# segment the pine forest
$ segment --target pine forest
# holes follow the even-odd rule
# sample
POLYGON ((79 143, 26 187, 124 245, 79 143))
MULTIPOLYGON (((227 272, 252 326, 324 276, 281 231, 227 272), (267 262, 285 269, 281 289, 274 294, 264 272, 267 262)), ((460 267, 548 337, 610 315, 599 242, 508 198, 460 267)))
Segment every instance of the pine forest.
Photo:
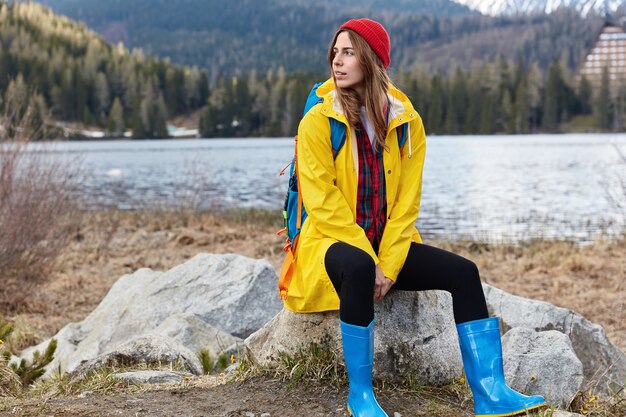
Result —
MULTIPOLYGON (((82 24, 56 14, 38 3, 0 2, 0 108, 5 136, 12 137, 27 115, 33 139, 60 137, 62 126, 73 125, 97 128, 116 138, 129 131, 133 138, 168 138, 168 120, 191 114, 200 137, 282 137, 295 135, 305 100, 313 83, 327 79, 325 67, 293 68, 293 56, 278 48, 284 59, 273 59, 271 66, 243 59, 240 68, 175 65, 168 59, 149 55, 137 48, 129 50, 122 43, 110 44, 82 24)), ((391 71, 392 81, 408 94, 423 120, 429 134, 475 134, 598 131, 620 131, 626 129, 626 87, 612 82, 606 73, 600 86, 596 88, 585 78, 577 75, 577 69, 604 22, 599 16, 582 17, 572 10, 564 9, 550 15, 514 18, 492 18, 474 15, 439 17, 409 16, 390 24, 394 42, 391 71)), ((234 62, 227 55, 229 48, 202 59, 217 62, 234 62)), ((325 63, 326 46, 321 46, 315 55, 319 63, 325 63)))

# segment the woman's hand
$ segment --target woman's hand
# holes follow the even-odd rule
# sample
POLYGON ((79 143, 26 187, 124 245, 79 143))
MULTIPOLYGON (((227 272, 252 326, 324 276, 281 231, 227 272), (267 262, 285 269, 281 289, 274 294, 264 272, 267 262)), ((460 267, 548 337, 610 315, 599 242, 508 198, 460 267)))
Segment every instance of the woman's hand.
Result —
POLYGON ((374 294, 374 300, 379 301, 383 299, 386 294, 394 284, 394 281, 386 277, 383 272, 379 265, 376 265, 376 272, 374 294))

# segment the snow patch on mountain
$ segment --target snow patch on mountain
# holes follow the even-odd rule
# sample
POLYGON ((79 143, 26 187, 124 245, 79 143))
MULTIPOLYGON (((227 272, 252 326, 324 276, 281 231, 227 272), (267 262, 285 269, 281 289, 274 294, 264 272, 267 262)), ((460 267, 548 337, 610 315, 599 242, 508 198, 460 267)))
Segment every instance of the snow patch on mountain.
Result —
POLYGON ((607 6, 610 11, 615 11, 620 5, 624 4, 624 0, 454 0, 455 2, 466 6, 487 15, 497 16, 498 15, 512 15, 527 14, 537 12, 544 12, 549 13, 561 7, 574 7, 584 15, 593 10, 599 13, 604 13, 607 6))

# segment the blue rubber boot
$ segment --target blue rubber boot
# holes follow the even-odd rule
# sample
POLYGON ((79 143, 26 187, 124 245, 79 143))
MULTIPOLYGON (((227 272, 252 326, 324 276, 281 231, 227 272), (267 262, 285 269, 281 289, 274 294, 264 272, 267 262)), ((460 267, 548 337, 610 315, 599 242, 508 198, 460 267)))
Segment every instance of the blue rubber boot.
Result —
POLYGON ((347 404, 350 415, 357 417, 388 417, 376 400, 373 391, 372 380, 374 345, 374 320, 366 327, 359 326, 350 324, 340 321, 345 362, 349 381, 349 391, 347 404))
POLYGON ((477 417, 493 417, 523 415, 528 411, 533 411, 546 405, 543 396, 526 396, 512 389, 505 383, 500 332, 497 316, 463 323, 457 325, 460 345, 466 376, 474 398, 474 412, 477 417))

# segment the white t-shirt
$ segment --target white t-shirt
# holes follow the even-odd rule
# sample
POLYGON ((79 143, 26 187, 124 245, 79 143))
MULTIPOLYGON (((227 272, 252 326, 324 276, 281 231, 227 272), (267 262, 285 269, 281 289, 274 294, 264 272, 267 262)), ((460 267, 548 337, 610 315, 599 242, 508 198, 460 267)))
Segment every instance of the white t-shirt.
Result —
POLYGON ((376 152, 375 139, 375 133, 374 128, 371 124, 367 116, 366 110, 364 106, 361 106, 360 111, 361 120, 364 128, 366 131, 371 145, 374 152, 376 152))

